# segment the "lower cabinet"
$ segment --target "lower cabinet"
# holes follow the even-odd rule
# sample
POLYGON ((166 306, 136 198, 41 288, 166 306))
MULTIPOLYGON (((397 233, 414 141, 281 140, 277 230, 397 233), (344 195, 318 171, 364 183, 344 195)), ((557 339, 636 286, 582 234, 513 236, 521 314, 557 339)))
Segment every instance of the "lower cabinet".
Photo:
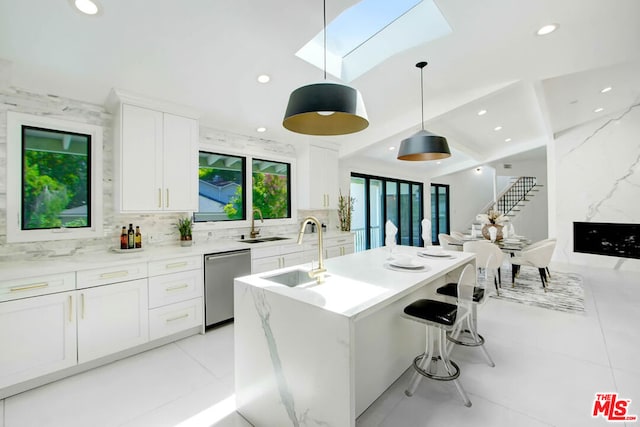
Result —
POLYGON ((148 324, 148 307, 147 278, 86 289, 78 291, 78 362, 83 363, 145 343, 149 341, 148 324))
POLYGON ((11 301, 0 304, 0 341, 2 348, 0 352, 0 388, 9 386, 76 365, 76 315, 75 311, 77 296, 75 291, 60 293, 11 301))
POLYGON ((181 331, 202 325, 203 321, 202 298, 189 300, 149 310, 149 323, 150 339, 153 340, 177 333, 181 331))

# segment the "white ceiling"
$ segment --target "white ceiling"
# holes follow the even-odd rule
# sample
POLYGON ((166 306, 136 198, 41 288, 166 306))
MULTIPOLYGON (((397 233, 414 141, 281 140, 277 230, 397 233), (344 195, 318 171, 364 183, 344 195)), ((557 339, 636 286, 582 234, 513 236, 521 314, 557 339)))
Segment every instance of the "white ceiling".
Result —
MULTIPOLYGON (((435 0, 454 31, 451 35, 400 53, 350 83, 362 92, 371 124, 359 134, 321 138, 339 144, 342 158, 357 156, 386 161, 390 166, 436 175, 492 161, 542 146, 555 134, 605 114, 614 114, 640 100, 640 0, 546 0, 524 1, 502 0, 435 0), (447 137, 454 156, 441 162, 399 162, 390 148, 420 128, 420 74, 414 63, 424 60, 430 63, 424 70, 426 128, 447 137), (540 26, 551 22, 561 24, 558 30, 545 38, 533 35, 540 26), (612 86, 612 91, 601 95, 600 88, 612 86), (489 112, 480 118, 476 111, 484 108, 489 112), (606 109, 600 113, 592 112, 599 105, 606 109)), ((318 138, 288 132, 281 124, 290 92, 299 86, 321 80, 323 72, 296 57, 295 53, 322 28, 322 0, 223 1, 201 0, 102 0, 103 14, 88 18, 73 9, 69 0, 0 0, 0 57, 12 63, 12 86, 102 104, 112 87, 193 107, 202 112, 201 123, 212 127, 283 142, 304 143, 318 138), (271 75, 271 83, 259 84, 255 77, 264 73, 271 75), (255 132, 260 125, 269 128, 265 134, 255 132)), ((328 20, 333 18, 357 0, 327 0, 328 20)))

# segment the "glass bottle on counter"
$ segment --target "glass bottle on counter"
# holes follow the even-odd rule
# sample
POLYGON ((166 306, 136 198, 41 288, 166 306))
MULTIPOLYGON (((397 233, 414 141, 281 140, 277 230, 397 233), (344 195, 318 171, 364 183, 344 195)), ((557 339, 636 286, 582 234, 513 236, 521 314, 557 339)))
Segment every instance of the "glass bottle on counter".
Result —
POLYGON ((139 226, 136 226, 135 233, 135 248, 141 248, 142 246, 142 237, 139 226))
POLYGON ((128 234, 125 226, 123 226, 121 231, 120 240, 120 249, 128 249, 128 234))
POLYGON ((132 224, 129 224, 128 235, 128 248, 131 249, 135 247, 135 233, 132 224))

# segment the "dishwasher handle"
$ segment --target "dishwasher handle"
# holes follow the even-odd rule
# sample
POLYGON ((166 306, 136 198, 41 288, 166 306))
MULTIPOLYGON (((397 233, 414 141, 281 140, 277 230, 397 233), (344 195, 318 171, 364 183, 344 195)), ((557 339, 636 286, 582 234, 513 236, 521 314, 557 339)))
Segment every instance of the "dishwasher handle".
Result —
POLYGON ((207 262, 210 260, 221 259, 233 257, 244 254, 249 254, 251 250, 238 250, 240 251, 226 252, 217 254, 207 255, 205 257, 205 261, 207 262))

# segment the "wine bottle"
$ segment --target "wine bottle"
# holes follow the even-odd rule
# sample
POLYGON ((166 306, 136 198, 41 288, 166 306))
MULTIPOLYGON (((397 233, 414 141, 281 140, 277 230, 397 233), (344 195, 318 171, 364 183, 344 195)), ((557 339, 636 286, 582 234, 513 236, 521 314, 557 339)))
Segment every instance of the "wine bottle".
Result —
POLYGON ((135 248, 141 248, 142 246, 142 237, 139 226, 136 226, 135 235, 135 248))
POLYGON ((123 249, 128 249, 128 236, 127 231, 125 226, 123 226, 121 231, 120 240, 120 248, 123 249))
POLYGON ((129 224, 128 235, 128 248, 131 249, 135 247, 135 233, 132 224, 129 224))

